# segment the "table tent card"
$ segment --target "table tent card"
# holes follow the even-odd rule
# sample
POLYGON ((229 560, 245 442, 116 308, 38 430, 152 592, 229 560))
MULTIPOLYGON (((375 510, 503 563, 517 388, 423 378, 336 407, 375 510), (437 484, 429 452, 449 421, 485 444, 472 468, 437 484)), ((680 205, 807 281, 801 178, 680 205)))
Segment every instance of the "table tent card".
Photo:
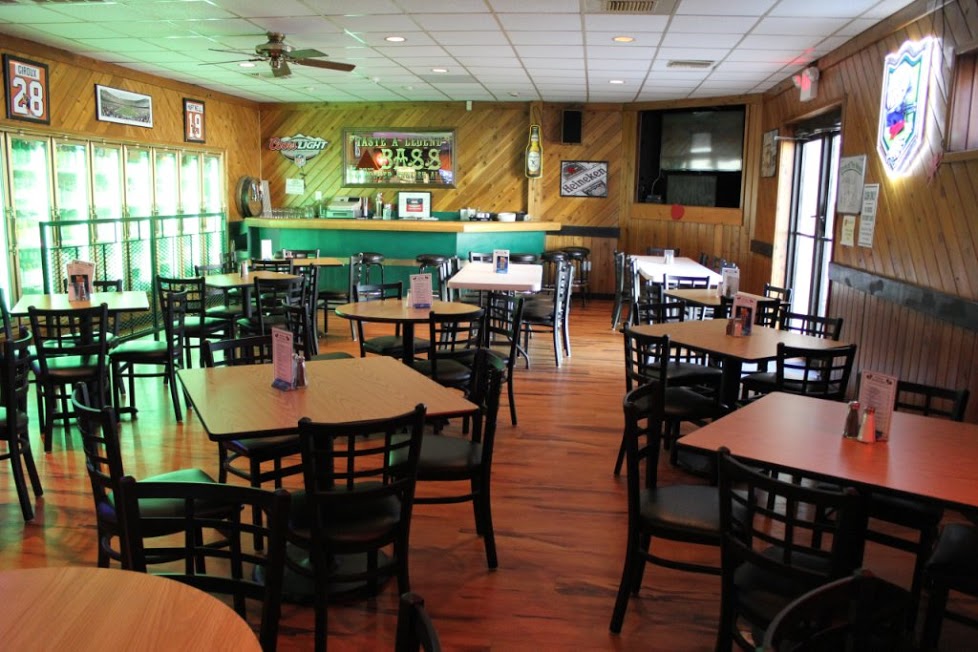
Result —
POLYGON ((718 286, 718 296, 730 298, 739 293, 739 284, 740 272, 738 267, 724 267, 721 271, 721 280, 718 286))
POLYGON ((889 440, 890 424, 895 402, 898 379, 893 376, 871 371, 863 371, 860 376, 858 400, 865 419, 867 407, 874 412, 875 441, 885 441, 889 440))
POLYGON ((754 297, 746 295, 742 293, 739 293, 734 296, 731 312, 732 317, 741 321, 743 335, 750 335, 752 330, 752 326, 755 320, 757 312, 757 301, 754 297))
POLYGON ((664 257, 664 263, 668 265, 674 264, 675 260, 675 250, 671 249, 667 249, 663 251, 664 257))
POLYGON ((272 363, 274 376, 272 386, 281 390, 290 390, 296 388, 296 368, 294 362, 293 334, 288 330, 277 328, 272 328, 272 363))
POLYGON ((68 297, 69 301, 89 301, 92 289, 92 280, 94 275, 95 267, 94 263, 86 261, 74 260, 66 264, 66 277, 68 280, 68 297))
POLYGON ((414 308, 430 308, 433 302, 432 285, 432 279, 431 274, 414 274, 410 275, 409 301, 409 305, 414 308))
POLYGON ((262 239, 260 242, 260 257, 263 259, 272 259, 273 255, 272 240, 268 239, 262 239))
POLYGON ((508 273, 509 269, 509 262, 510 254, 509 250, 497 250, 499 249, 493 251, 493 268, 496 273, 508 273))

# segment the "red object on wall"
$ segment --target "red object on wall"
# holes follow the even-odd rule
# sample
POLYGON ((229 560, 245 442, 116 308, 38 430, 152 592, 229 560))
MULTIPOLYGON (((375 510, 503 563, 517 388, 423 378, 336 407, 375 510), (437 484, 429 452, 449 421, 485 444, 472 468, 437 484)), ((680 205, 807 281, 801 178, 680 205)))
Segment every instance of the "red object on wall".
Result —
POLYGON ((685 208, 683 205, 675 204, 671 206, 671 216, 673 220, 678 220, 682 219, 685 213, 685 208))

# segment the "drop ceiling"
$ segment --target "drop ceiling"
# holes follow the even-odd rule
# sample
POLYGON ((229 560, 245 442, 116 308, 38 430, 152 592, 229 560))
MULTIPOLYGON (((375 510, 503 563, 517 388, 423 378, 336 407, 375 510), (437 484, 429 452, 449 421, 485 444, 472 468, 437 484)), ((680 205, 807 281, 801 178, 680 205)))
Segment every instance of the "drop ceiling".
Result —
POLYGON ((908 0, 660 0, 653 2, 618 2, 626 13, 610 11, 607 0, 114 0, 0 0, 0 51, 4 33, 137 70, 260 102, 465 101, 628 102, 685 99, 763 92, 912 2, 908 0), (292 64, 290 77, 274 78, 266 61, 244 69, 237 63, 250 57, 269 31, 284 33, 289 46, 326 52, 328 60, 355 64, 354 72, 341 72, 292 64), (686 61, 708 62, 701 69, 674 63, 686 61), (635 39, 627 44, 613 41, 619 35, 635 39), (405 38, 397 44, 384 40, 391 35, 405 38))

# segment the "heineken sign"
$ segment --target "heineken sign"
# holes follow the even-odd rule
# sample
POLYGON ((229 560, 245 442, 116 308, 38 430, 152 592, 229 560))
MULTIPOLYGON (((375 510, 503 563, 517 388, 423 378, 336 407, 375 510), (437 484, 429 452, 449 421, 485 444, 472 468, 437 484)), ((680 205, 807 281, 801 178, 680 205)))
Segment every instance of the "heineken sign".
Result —
POLYGON ((300 168, 304 166, 306 162, 324 151, 329 144, 326 139, 310 137, 300 134, 289 137, 270 137, 268 146, 271 151, 278 151, 285 157, 291 160, 300 168))

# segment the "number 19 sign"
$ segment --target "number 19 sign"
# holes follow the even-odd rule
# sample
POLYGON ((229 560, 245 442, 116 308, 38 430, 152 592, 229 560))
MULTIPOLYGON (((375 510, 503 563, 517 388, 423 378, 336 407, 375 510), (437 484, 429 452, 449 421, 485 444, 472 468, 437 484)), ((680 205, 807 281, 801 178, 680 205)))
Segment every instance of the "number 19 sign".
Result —
POLYGON ((206 142, 205 123, 205 102, 186 98, 184 100, 184 113, 185 141, 202 143, 206 142))
POLYGON ((50 124, 50 106, 48 65, 4 54, 3 59, 4 81, 6 96, 7 118, 46 124, 50 124))

